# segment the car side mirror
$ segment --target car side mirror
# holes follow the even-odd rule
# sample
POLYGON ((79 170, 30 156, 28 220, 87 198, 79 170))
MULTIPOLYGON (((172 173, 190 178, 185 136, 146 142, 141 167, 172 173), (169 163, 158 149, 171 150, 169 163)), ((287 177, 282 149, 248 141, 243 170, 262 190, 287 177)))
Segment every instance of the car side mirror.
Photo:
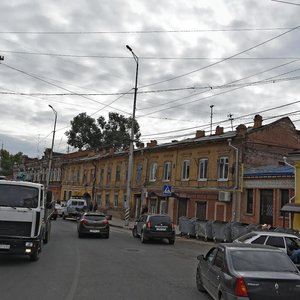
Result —
POLYGON ((206 260, 205 256, 202 254, 200 255, 198 255, 197 258, 199 260, 206 260))

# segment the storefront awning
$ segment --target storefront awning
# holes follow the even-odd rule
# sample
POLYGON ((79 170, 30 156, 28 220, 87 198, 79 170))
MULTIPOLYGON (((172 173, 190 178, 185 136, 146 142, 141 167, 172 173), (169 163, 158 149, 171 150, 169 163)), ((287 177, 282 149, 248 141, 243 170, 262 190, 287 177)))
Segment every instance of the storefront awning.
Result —
POLYGON ((300 203, 288 203, 284 205, 280 210, 282 212, 296 213, 300 213, 300 203))

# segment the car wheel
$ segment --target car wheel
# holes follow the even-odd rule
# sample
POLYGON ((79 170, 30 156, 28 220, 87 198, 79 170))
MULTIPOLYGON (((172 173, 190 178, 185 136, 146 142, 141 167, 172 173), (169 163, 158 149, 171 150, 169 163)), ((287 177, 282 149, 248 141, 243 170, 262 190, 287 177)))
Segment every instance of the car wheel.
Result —
POLYGON ((62 215, 63 220, 67 219, 66 218, 64 212, 62 215))
POLYGON ((142 230, 140 237, 140 239, 142 243, 146 243, 147 240, 145 238, 144 233, 142 230))
POLYGON ((80 232, 78 232, 78 238, 82 238, 83 236, 84 235, 80 232))
POLYGON ((132 234, 134 238, 138 238, 137 229, 135 226, 132 230, 132 234))
POLYGON ((197 268, 196 279, 196 281, 197 289, 202 292, 205 292, 205 288, 204 288, 200 272, 197 268))
POLYGON ((172 245, 174 245, 175 241, 175 239, 171 238, 169 240, 169 244, 172 245))
POLYGON ((108 233, 104 235, 104 238, 108 239, 110 234, 109 231, 108 233))

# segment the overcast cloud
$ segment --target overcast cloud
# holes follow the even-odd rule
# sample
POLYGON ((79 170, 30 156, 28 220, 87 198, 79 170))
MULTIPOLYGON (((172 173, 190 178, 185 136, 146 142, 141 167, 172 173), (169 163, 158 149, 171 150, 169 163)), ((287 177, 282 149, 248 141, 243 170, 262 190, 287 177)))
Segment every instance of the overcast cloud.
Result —
POLYGON ((156 138, 161 143, 194 136, 196 130, 204 130, 210 135, 210 115, 213 111, 213 128, 220 124, 227 131, 242 123, 251 126, 255 114, 261 113, 265 125, 283 116, 289 116, 299 130, 300 121, 299 87, 300 71, 300 30, 299 25, 300 1, 296 0, 285 3, 268 0, 130 0, 30 0, 0 1, 0 55, 5 57, 0 66, 0 146, 14 154, 20 151, 31 157, 40 157, 46 147, 51 147, 54 116, 49 104, 58 112, 54 151, 67 153, 67 146, 65 132, 70 129, 70 121, 78 114, 84 112, 96 119, 100 116, 107 118, 108 112, 117 112, 127 117, 132 115, 136 63, 126 46, 130 46, 139 58, 138 91, 136 116, 141 128, 142 139, 145 143, 156 138), (229 114, 233 115, 233 122, 229 122, 229 114))

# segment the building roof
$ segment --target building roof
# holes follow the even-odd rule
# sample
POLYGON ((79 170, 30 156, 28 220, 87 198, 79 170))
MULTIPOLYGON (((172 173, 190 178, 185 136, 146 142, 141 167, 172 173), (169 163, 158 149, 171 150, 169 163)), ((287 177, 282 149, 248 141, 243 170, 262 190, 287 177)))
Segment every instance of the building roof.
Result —
POLYGON ((286 165, 284 166, 262 166, 254 168, 245 169, 244 173, 244 177, 264 176, 293 176, 294 174, 294 168, 290 166, 286 165))

